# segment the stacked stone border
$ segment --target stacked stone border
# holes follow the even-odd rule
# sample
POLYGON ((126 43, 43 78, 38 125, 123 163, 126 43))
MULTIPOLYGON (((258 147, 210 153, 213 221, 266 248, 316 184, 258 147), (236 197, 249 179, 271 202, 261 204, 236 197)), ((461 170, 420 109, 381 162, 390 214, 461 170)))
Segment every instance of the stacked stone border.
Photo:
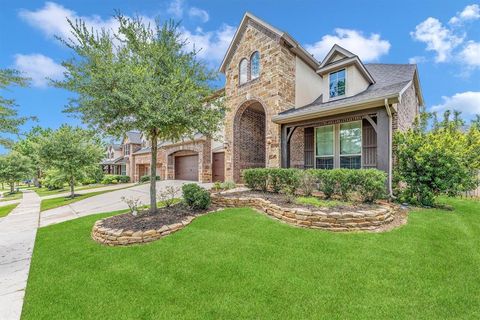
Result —
POLYGON ((394 207, 386 206, 381 206, 378 208, 366 210, 360 210, 348 212, 333 212, 313 211, 303 208, 283 208, 267 200, 260 198, 232 197, 225 197, 220 194, 212 194, 212 204, 222 207, 252 207, 268 215, 291 225, 307 228, 316 229, 322 229, 332 231, 373 231, 393 221, 394 207))
POLYGON ((169 235, 182 229, 193 221, 198 216, 189 216, 180 222, 169 225, 165 225, 158 229, 154 229, 143 231, 136 231, 120 229, 113 229, 104 227, 102 222, 109 218, 107 218, 96 221, 93 227, 91 236, 96 242, 110 246, 124 246, 128 245, 146 243, 154 241, 169 235))

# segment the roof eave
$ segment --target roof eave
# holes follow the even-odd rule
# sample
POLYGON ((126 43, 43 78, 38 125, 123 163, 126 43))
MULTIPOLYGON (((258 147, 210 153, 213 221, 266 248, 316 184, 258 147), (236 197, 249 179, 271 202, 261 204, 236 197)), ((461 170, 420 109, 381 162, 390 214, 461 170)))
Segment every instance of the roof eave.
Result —
POLYGON ((355 103, 347 103, 343 105, 337 105, 335 106, 322 108, 321 110, 315 110, 303 112, 299 112, 298 114, 287 115, 289 114, 281 115, 277 115, 271 118, 273 122, 279 124, 284 124, 301 121, 333 115, 337 114, 344 113, 361 110, 384 105, 385 99, 388 99, 388 103, 392 104, 399 102, 399 92, 394 94, 388 95, 370 99, 365 100, 355 103))

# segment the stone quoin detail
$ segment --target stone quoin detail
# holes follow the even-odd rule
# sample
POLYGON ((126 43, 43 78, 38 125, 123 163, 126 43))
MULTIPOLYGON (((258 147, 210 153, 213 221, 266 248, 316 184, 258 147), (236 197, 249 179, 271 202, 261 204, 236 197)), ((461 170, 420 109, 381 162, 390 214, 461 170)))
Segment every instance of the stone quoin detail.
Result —
POLYGON ((322 229, 332 231, 373 231, 384 225, 393 221, 393 208, 386 206, 381 206, 378 208, 367 210, 360 210, 348 212, 324 212, 320 210, 313 211, 303 208, 283 208, 266 200, 261 198, 223 197, 215 193, 212 197, 212 204, 222 207, 251 207, 263 212, 270 216, 294 226, 315 229, 322 229))

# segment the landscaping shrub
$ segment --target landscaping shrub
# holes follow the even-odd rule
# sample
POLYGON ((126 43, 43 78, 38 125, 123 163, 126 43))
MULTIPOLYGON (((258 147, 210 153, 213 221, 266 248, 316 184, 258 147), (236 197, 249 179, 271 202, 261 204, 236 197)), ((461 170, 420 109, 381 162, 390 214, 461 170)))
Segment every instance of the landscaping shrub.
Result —
MULTIPOLYGON (((140 177, 140 181, 141 183, 145 182, 149 182, 150 180, 150 175, 145 175, 140 177)), ((156 180, 159 181, 160 179, 161 181, 160 176, 156 176, 156 180)))
POLYGON ((344 201, 348 200, 350 195, 355 189, 355 184, 356 178, 361 170, 351 169, 333 169, 332 175, 334 176, 335 181, 336 192, 344 201))
POLYGON ((270 168, 268 174, 268 183, 272 192, 277 193, 281 192, 282 186, 282 182, 281 176, 282 178, 283 169, 277 168, 270 168))
POLYGON ((191 184, 186 184, 182 186, 182 190, 184 202, 193 209, 206 209, 210 206, 211 202, 210 193, 205 189, 201 187, 194 183, 189 183, 191 184))
POLYGON ((116 184, 120 182, 121 183, 126 183, 130 182, 130 177, 125 175, 105 175, 102 180, 101 183, 104 184, 116 184))
POLYGON ((395 182, 405 187, 400 190, 399 199, 414 204, 419 204, 427 206, 433 206, 437 197, 442 194, 454 197, 462 192, 475 189, 478 184, 477 173, 480 168, 480 125, 473 123, 468 131, 464 129, 464 123, 459 118, 459 114, 454 112, 452 120, 451 113, 447 110, 444 115, 444 120, 440 122, 434 121, 432 126, 429 125, 430 114, 422 114, 420 118, 416 120, 414 127, 404 132, 397 132, 394 137, 396 146, 395 151, 397 162, 395 169, 395 182))
POLYGON ((336 183, 334 173, 336 173, 332 170, 313 170, 315 171, 315 175, 317 179, 318 185, 318 190, 322 192, 327 200, 332 197, 335 193, 336 189, 336 183))
POLYGON ((176 203, 176 197, 178 193, 180 190, 180 188, 176 186, 168 186, 162 190, 157 193, 157 199, 163 203, 166 207, 169 207, 176 203))
POLYGON ((352 180, 352 185, 360 196, 363 202, 370 203, 385 196, 385 188, 387 176, 385 172, 375 169, 364 169, 360 170, 355 170, 352 180))
POLYGON ((253 168, 251 169, 247 169, 243 170, 243 178, 247 187, 253 190, 267 191, 268 183, 268 175, 269 169, 263 168, 253 168))
POLYGON ((311 170, 304 170, 299 173, 299 187, 302 193, 307 196, 311 196, 313 192, 317 187, 317 180, 315 176, 312 172, 311 170))
POLYGON ((232 181, 226 181, 221 184, 221 189, 226 190, 228 190, 236 188, 236 184, 232 181))

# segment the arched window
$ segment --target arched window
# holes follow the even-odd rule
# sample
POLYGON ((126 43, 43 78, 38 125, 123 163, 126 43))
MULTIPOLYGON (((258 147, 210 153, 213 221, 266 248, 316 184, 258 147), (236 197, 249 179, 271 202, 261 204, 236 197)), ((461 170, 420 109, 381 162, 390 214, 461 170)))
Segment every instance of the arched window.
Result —
POLYGON ((258 51, 257 51, 253 53, 251 57, 251 79, 255 79, 259 77, 260 73, 260 55, 258 51))
POLYGON ((248 80, 248 63, 247 59, 242 59, 239 65, 239 83, 242 84, 246 83, 248 80))

